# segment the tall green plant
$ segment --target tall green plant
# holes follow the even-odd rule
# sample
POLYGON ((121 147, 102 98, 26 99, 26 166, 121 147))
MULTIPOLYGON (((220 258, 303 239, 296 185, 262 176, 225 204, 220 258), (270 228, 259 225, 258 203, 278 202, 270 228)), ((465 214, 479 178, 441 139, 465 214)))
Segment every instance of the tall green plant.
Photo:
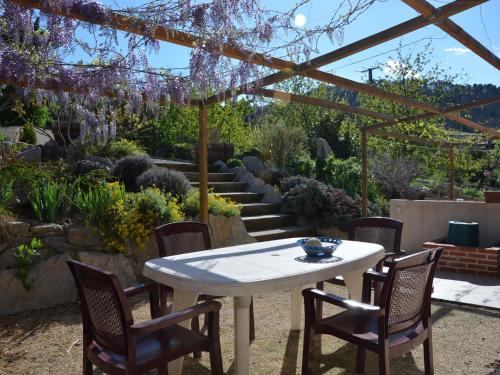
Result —
POLYGON ((9 212, 7 208, 6 208, 11 199, 13 195, 13 180, 10 180, 6 178, 2 178, 1 180, 0 178, 0 214, 5 214, 9 212))
POLYGON ((70 190, 67 184, 50 181, 46 181, 43 183, 34 185, 31 192, 28 197, 32 210, 36 218, 41 221, 46 221, 53 222, 61 215, 68 213, 71 209, 70 200, 70 190))
POLYGON ((22 244, 17 247, 15 254, 17 265, 17 277, 22 281, 23 285, 27 290, 31 288, 32 284, 30 280, 28 280, 29 271, 31 267, 32 263, 33 257, 39 255, 38 250, 42 248, 43 244, 41 240, 34 237, 29 244, 22 244))
POLYGON ((88 224, 95 226, 101 223, 112 205, 119 200, 124 200, 125 194, 125 187, 121 184, 109 184, 103 181, 99 186, 88 189, 83 189, 78 187, 74 195, 74 204, 84 217, 88 224))

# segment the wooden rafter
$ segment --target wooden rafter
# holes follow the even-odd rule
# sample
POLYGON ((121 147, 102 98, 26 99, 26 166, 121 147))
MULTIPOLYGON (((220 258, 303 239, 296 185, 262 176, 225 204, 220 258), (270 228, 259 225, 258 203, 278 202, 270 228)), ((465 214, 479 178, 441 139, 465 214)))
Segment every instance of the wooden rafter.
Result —
MULTIPOLYGON (((391 120, 385 122, 367 126, 363 128, 369 131, 404 123, 409 123, 422 120, 429 119, 435 117, 443 115, 439 113, 425 113, 417 115, 399 119, 391 120)), ((492 104, 496 103, 500 103, 500 96, 497 96, 489 98, 481 99, 473 102, 449 107, 441 111, 444 113, 454 113, 478 107, 492 104)), ((494 135, 497 136, 498 132, 494 135)))
MULTIPOLYGON (((448 18, 444 18, 439 22, 434 24, 447 33, 472 51, 497 69, 500 69, 500 59, 492 52, 459 26, 448 18)), ((436 8, 425 0, 402 0, 408 5, 426 17, 432 16, 436 12, 436 8)))
POLYGON ((286 102, 292 102, 306 104, 335 110, 346 113, 353 113, 364 116, 388 121, 395 120, 392 116, 344 104, 312 97, 304 96, 280 91, 261 88, 257 88, 248 93, 250 93, 276 99, 286 102))
MULTIPOLYGON (((488 0, 458 0, 436 9, 433 15, 428 17, 420 16, 404 22, 369 36, 303 63, 301 64, 295 64, 285 69, 274 68, 282 71, 270 75, 250 83, 244 86, 251 87, 261 87, 275 84, 297 75, 305 75, 314 78, 304 73, 313 71, 321 67, 355 54, 398 37, 432 24, 437 23, 441 20, 464 11, 487 1, 488 0)), ((223 93, 208 98, 204 103, 212 104, 232 97, 245 91, 245 87, 228 89, 223 93)))

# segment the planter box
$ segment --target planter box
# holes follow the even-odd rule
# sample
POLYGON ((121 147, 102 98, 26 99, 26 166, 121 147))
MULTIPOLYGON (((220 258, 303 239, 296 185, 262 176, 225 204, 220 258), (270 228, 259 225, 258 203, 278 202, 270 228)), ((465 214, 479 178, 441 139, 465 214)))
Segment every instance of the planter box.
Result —
MULTIPOLYGON (((209 143, 208 146, 208 156, 207 154, 208 163, 213 163, 219 160, 226 161, 229 159, 233 158, 234 154, 234 144, 224 143, 209 143)), ((192 156, 195 163, 199 163, 199 146, 200 145, 196 144, 192 146, 192 156)))
POLYGON ((486 191, 485 193, 484 191, 485 202, 488 203, 500 203, 500 191, 486 191))
POLYGON ((442 239, 430 242, 426 242, 421 246, 425 249, 440 247, 444 249, 438 265, 438 270, 459 273, 471 273, 477 275, 483 275, 500 277, 500 247, 489 247, 487 248, 462 246, 447 244, 442 239))

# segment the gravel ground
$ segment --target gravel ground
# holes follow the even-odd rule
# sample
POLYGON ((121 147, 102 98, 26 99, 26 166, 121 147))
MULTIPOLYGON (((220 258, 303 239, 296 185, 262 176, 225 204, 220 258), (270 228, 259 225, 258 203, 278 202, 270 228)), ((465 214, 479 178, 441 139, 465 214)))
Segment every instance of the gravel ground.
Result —
MULTIPOLYGON (((76 304, 3 318, 0 322, 0 374, 81 374, 81 326, 80 313, 76 304)), ((470 375, 481 374, 500 375, 500 311, 440 303, 433 303, 433 337, 435 374, 470 375)), ((272 374, 291 375, 300 374, 302 334, 289 332, 289 293, 275 293, 268 295, 255 297, 256 338, 251 347, 251 374, 272 374)), ((355 347, 338 339, 324 336, 322 343, 322 354, 315 357, 319 360, 318 374, 354 374, 355 347)), ((225 298, 221 315, 221 340, 225 372, 233 375, 233 324, 232 299, 225 298)), ((391 360, 392 373, 398 375, 410 374, 414 375, 423 374, 423 352, 421 346, 403 357, 391 360)), ((185 362, 184 373, 195 375, 210 374, 208 356, 205 352, 200 362, 188 358, 185 362)), ((134 302, 134 316, 137 321, 149 319, 148 307, 144 301, 138 300, 134 302)), ((367 374, 377 374, 377 358, 369 353, 367 359, 367 374)), ((331 286, 331 291, 341 294, 345 291, 331 286)), ((327 314, 334 309, 326 309, 327 314)))

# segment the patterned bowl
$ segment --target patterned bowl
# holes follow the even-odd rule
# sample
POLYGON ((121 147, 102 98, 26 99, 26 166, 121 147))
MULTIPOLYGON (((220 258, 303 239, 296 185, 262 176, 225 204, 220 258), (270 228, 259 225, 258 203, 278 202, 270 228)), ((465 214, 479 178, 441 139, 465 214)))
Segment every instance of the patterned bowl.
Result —
POLYGON ((310 239, 308 238, 301 239, 296 242, 304 249, 304 250, 308 256, 324 257, 328 257, 332 256, 333 251, 342 243, 342 240, 334 238, 324 237, 317 237, 322 242, 322 246, 310 246, 305 243, 310 239))

